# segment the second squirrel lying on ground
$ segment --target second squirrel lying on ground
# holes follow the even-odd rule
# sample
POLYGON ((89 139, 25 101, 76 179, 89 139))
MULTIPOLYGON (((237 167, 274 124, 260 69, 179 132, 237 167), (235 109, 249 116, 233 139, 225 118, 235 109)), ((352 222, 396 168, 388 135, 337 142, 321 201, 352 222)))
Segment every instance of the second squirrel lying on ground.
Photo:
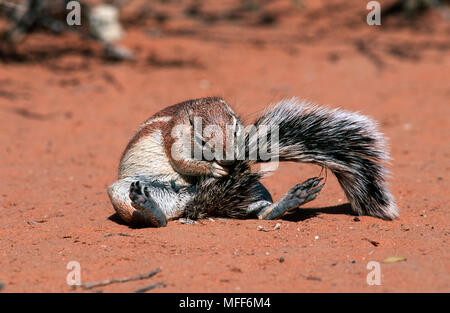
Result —
POLYGON ((266 110, 254 123, 253 132, 244 128, 240 119, 222 98, 212 97, 186 101, 166 108, 154 115, 143 124, 128 144, 120 160, 118 180, 108 188, 108 195, 118 215, 129 225, 165 226, 168 220, 183 218, 194 219, 212 216, 244 218, 275 219, 316 198, 323 186, 319 177, 312 178, 291 188, 284 197, 274 203, 266 188, 259 181, 263 172, 252 172, 251 164, 276 160, 313 163, 331 170, 335 175, 356 214, 374 216, 385 219, 398 218, 398 210, 393 197, 385 185, 387 172, 382 163, 388 159, 383 137, 372 120, 359 114, 341 110, 321 108, 293 99, 283 100, 266 110), (210 145, 211 129, 216 129, 225 134, 215 146, 210 145), (231 138, 237 138, 242 133, 241 149, 234 150, 229 154, 231 138), (252 158, 252 153, 263 147, 266 154, 264 160, 259 154, 252 158), (210 155, 195 155, 194 151, 202 151, 206 147, 210 148, 210 155), (227 156, 220 159, 217 155, 227 156))

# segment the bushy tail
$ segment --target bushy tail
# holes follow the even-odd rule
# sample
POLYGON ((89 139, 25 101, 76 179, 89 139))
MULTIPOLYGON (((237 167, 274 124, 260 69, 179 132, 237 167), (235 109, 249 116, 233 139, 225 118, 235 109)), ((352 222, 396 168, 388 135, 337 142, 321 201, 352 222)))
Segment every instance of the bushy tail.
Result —
MULTIPOLYGON (((389 159, 383 136, 378 130, 375 122, 360 114, 337 109, 331 109, 321 108, 293 98, 284 100, 266 110, 254 123, 258 131, 265 124, 269 130, 271 126, 278 127, 278 143, 266 139, 267 135, 262 132, 255 136, 247 137, 247 147, 250 151, 262 142, 267 144, 270 158, 277 158, 281 161, 291 161, 313 163, 330 169, 336 176, 355 212, 360 215, 369 215, 387 219, 393 219, 398 217, 398 210, 393 197, 387 188, 386 177, 388 173, 382 163, 389 159)), ((259 158, 258 162, 264 161, 259 158)))

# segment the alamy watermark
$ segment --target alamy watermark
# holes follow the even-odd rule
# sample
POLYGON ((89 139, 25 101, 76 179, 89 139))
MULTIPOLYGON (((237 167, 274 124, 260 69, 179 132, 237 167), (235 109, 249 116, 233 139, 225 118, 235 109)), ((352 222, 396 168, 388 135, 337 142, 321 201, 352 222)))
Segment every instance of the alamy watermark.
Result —
POLYGON ((79 262, 75 261, 71 261, 66 265, 66 269, 71 271, 67 274, 66 279, 66 281, 69 286, 80 286, 81 284, 81 266, 79 262))
POLYGON ((367 15, 366 20, 367 24, 371 26, 377 25, 377 26, 381 25, 381 7, 379 2, 377 1, 370 1, 369 3, 368 1, 366 8, 367 10, 371 10, 367 15))
POLYGON ((81 24, 81 4, 77 1, 69 1, 66 6, 66 9, 71 11, 67 14, 66 19, 66 21, 69 26, 80 26, 81 24))
POLYGON ((262 169, 269 172, 274 170, 278 167, 280 142, 279 141, 279 129, 278 125, 250 125, 245 127, 238 123, 231 125, 222 125, 210 124, 204 125, 202 117, 194 117, 192 125, 184 124, 175 125, 172 129, 171 135, 175 139, 171 147, 171 157, 175 160, 193 159, 199 161, 207 161, 211 162, 215 161, 221 164, 230 164, 235 161, 250 161, 267 162, 271 164, 262 165, 262 169))
POLYGON ((377 286, 381 285, 381 266, 379 262, 375 261, 371 261, 367 263, 366 269, 371 271, 366 275, 366 283, 370 286, 372 286, 377 285, 377 286))
MULTIPOLYGON (((74 287, 82 285, 81 278, 81 264, 77 261, 71 261, 67 263, 66 268, 69 272, 66 277, 66 281, 67 285, 74 287)), ((369 261, 366 267, 366 269, 370 271, 366 277, 366 283, 370 286, 381 286, 381 266, 379 262, 375 261, 369 261)))

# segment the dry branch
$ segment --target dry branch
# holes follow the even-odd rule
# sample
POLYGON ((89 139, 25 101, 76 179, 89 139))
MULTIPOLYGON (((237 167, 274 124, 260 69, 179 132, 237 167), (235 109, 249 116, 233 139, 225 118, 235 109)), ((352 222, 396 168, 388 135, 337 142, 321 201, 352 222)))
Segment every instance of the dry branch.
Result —
POLYGON ((84 289, 91 289, 95 287, 104 286, 111 284, 129 282, 129 281, 146 279, 152 277, 157 274, 160 270, 160 268, 157 268, 145 274, 139 274, 134 276, 117 279, 112 279, 95 282, 82 284, 79 286, 84 289))

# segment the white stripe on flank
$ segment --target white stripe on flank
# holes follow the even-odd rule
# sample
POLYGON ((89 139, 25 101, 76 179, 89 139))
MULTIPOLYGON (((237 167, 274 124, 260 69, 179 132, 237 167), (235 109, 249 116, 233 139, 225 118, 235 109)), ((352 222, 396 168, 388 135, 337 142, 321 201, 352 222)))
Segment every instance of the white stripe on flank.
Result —
POLYGON ((153 123, 160 122, 167 122, 171 120, 173 118, 170 116, 161 116, 163 117, 159 117, 151 119, 148 120, 141 125, 139 130, 140 130, 149 125, 153 123))

